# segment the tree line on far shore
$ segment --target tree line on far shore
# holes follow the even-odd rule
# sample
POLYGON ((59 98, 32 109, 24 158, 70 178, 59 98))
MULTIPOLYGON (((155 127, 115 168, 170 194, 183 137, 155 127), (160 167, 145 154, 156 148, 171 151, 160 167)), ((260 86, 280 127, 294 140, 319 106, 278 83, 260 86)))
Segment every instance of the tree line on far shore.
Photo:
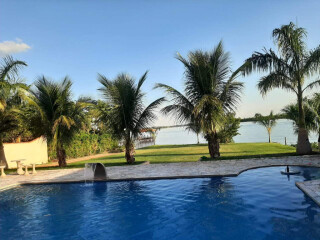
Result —
MULTIPOLYGON (((315 131, 319 134, 320 114, 320 95, 316 94, 310 98, 305 97, 306 92, 320 85, 319 75, 320 53, 320 46, 312 50, 306 48, 305 39, 307 35, 306 30, 293 24, 289 23, 273 30, 272 35, 277 46, 277 51, 265 49, 261 52, 254 52, 236 71, 231 71, 230 54, 224 50, 223 43, 219 42, 212 51, 204 51, 200 50, 192 51, 185 58, 177 53, 176 58, 184 67, 184 88, 182 93, 168 85, 157 83, 154 88, 163 90, 166 96, 158 99, 145 107, 143 100, 145 95, 140 89, 147 79, 147 71, 137 80, 128 74, 120 73, 112 80, 99 73, 98 80, 102 86, 98 90, 104 98, 97 101, 83 96, 74 102, 72 98, 72 82, 67 76, 60 82, 55 82, 44 76, 39 77, 31 87, 19 79, 19 69, 27 66, 26 62, 15 60, 9 56, 4 58, 0 71, 0 161, 4 161, 3 142, 21 139, 25 140, 43 136, 47 138, 50 148, 54 151, 61 167, 66 166, 67 151, 80 133, 108 135, 113 147, 118 146, 120 142, 125 148, 125 158, 128 163, 135 163, 135 141, 139 136, 142 130, 150 128, 156 117, 155 110, 161 106, 161 113, 167 116, 173 116, 179 124, 187 124, 186 130, 193 131, 198 135, 202 134, 207 141, 209 154, 212 159, 220 157, 220 143, 232 141, 232 137, 238 134, 240 119, 235 118, 237 106, 240 101, 244 83, 238 80, 240 76, 246 76, 254 72, 266 73, 258 82, 257 86, 262 96, 277 88, 284 89, 296 95, 297 103, 285 107, 280 115, 275 115, 271 112, 269 116, 256 115, 253 120, 265 126, 269 134, 269 141, 271 142, 270 133, 277 119, 285 117, 293 120, 298 137, 297 146, 297 154, 308 154, 312 152, 308 136, 308 131, 315 131), (305 84, 306 79, 313 80, 309 84, 305 84)), ((89 143, 99 145, 100 140, 89 143)))

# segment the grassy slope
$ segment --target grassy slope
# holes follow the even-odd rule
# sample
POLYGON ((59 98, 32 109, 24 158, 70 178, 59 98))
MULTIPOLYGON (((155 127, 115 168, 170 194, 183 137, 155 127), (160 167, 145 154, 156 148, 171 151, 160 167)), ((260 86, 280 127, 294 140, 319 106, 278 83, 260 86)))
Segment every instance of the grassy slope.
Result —
MULTIPOLYGON (((146 161, 150 161, 150 163, 182 162, 191 162, 196 161, 203 156, 209 157, 207 145, 205 144, 201 144, 199 145, 159 145, 147 147, 142 149, 136 150, 136 162, 139 163, 146 161)), ((221 144, 221 157, 218 159, 233 159, 246 158, 259 157, 272 156, 295 155, 295 148, 275 143, 239 143, 233 144, 221 144)), ((69 167, 83 167, 86 162, 101 162, 108 166, 123 165, 125 164, 124 153, 119 153, 119 154, 97 159, 73 163, 70 164, 69 167)))

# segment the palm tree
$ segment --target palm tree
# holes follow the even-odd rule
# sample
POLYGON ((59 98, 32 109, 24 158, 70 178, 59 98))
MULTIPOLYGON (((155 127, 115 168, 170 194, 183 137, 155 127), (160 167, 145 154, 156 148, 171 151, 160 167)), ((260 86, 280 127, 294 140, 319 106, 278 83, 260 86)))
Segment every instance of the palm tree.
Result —
POLYGON ((39 135, 43 135, 48 139, 50 144, 56 150, 56 154, 60 167, 64 167, 67 165, 65 147, 69 145, 75 135, 82 127, 86 121, 85 114, 83 110, 85 106, 82 101, 73 102, 71 98, 71 90, 72 82, 67 76, 59 83, 48 80, 46 77, 42 76, 36 81, 34 90, 30 90, 31 96, 29 99, 30 103, 34 105, 38 110, 39 116, 33 116, 38 121, 34 121, 36 125, 35 127, 39 135))
POLYGON ((0 164, 5 164, 5 158, 3 142, 3 138, 4 134, 9 132, 17 128, 19 123, 16 108, 17 99, 19 99, 19 90, 22 88, 28 88, 21 81, 18 74, 21 67, 28 65, 25 62, 16 60, 9 56, 4 58, 0 67, 0 164))
POLYGON ((319 72, 320 54, 320 45, 315 50, 307 51, 305 42, 304 41, 307 34, 305 29, 298 27, 292 23, 274 29, 272 35, 277 44, 280 55, 278 55, 272 50, 265 50, 262 52, 254 52, 251 57, 246 60, 242 68, 244 75, 250 74, 254 71, 258 71, 267 72, 268 74, 260 79, 258 83, 258 88, 263 96, 273 89, 277 88, 281 88, 295 93, 297 97, 299 117, 299 124, 298 141, 296 150, 298 154, 307 154, 312 152, 311 146, 308 137, 308 133, 306 128, 305 115, 303 104, 303 93, 307 90, 312 89, 320 84, 320 80, 313 81, 305 87, 303 87, 306 78, 310 77, 319 72))
POLYGON ((108 121, 108 124, 112 130, 114 135, 120 139, 124 140, 125 152, 125 156, 127 163, 131 164, 135 162, 134 151, 134 142, 139 135, 142 129, 150 128, 150 124, 156 117, 154 111, 164 100, 164 98, 157 99, 145 108, 143 105, 143 98, 145 94, 140 90, 147 77, 147 71, 139 80, 137 84, 135 84, 135 79, 131 76, 127 74, 121 73, 113 80, 108 80, 104 75, 99 75, 98 80, 103 86, 99 90, 104 96, 106 101, 111 108, 108 121))
MULTIPOLYGON (((282 109, 282 113, 284 114, 286 119, 289 119, 293 121, 293 125, 294 131, 297 135, 299 132, 299 108, 297 103, 293 104, 290 104, 286 106, 282 109)), ((311 109, 310 102, 311 101, 305 98, 304 98, 303 102, 305 118, 305 124, 307 132, 314 131, 317 129, 315 121, 316 116, 315 115, 311 109)))
POLYGON ((305 100, 306 118, 306 122, 307 126, 310 125, 309 129, 317 134, 318 134, 318 146, 320 149, 320 95, 319 93, 315 93, 311 99, 307 99, 305 100), (309 116, 309 120, 308 118, 309 116))
POLYGON ((186 123, 187 125, 186 130, 194 132, 197 136, 197 142, 199 145, 199 135, 201 132, 201 127, 200 122, 195 115, 194 111, 195 107, 188 99, 188 98, 181 93, 177 90, 165 84, 158 83, 154 88, 159 88, 163 89, 170 98, 172 103, 168 105, 161 109, 162 114, 167 115, 173 115, 175 116, 177 121, 181 123, 186 123))
POLYGON ((314 117, 314 130, 318 135, 318 146, 320 149, 320 95, 319 93, 315 93, 313 97, 309 103, 307 104, 307 108, 313 113, 314 117))
POLYGON ((219 129, 223 124, 227 113, 234 112, 237 104, 240 99, 240 93, 243 88, 243 83, 236 81, 239 71, 237 71, 231 74, 229 54, 225 52, 221 40, 213 51, 207 52, 199 50, 190 52, 187 60, 178 53, 177 58, 185 66, 185 95, 168 86, 159 84, 155 87, 160 87, 166 90, 172 97, 173 104, 172 104, 161 110, 165 113, 169 113, 176 114, 177 119, 183 121, 194 121, 201 126, 201 129, 208 143, 208 147, 211 158, 215 158, 220 156, 218 135, 219 129))
POLYGON ((199 123, 195 122, 188 124, 186 128, 187 131, 191 131, 196 134, 197 138, 197 144, 201 144, 200 143, 199 135, 201 134, 201 127, 199 123))
POLYGON ((266 129, 268 133, 268 142, 271 143, 271 134, 272 128, 276 125, 277 121, 272 111, 271 111, 269 115, 267 116, 263 116, 260 114, 259 113, 255 114, 255 123, 257 123, 266 128, 266 129))

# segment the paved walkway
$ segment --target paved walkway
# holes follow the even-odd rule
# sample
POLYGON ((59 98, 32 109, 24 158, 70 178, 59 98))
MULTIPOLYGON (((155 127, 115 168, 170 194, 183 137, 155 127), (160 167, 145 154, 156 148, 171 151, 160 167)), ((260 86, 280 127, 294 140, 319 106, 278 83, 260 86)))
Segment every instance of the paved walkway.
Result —
POLYGON ((302 182, 296 182, 296 186, 298 187, 307 195, 312 199, 320 206, 320 178, 319 180, 315 180, 302 182))
MULTIPOLYGON (((227 160, 200 162, 185 162, 175 163, 157 164, 141 165, 123 166, 107 167, 108 180, 135 180, 152 179, 175 178, 213 177, 214 176, 236 176, 245 170, 262 167, 275 166, 295 165, 304 166, 311 166, 320 167, 320 155, 313 155, 311 156, 295 156, 281 157, 265 158, 236 160, 227 160)), ((46 170, 38 170, 37 174, 28 176, 22 175, 8 174, 7 177, 0 178, 0 189, 2 189, 21 184, 30 183, 47 183, 70 182, 81 182, 85 180, 84 172, 84 168, 76 168, 74 169, 46 170)))

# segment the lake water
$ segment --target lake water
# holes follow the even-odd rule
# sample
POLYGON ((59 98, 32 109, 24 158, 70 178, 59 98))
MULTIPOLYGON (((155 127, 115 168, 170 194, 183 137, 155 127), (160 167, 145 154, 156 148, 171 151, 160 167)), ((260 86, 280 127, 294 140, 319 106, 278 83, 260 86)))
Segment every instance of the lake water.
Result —
MULTIPOLYGON (((159 145, 174 144, 193 144, 197 143, 197 139, 196 135, 192 132, 188 132, 184 127, 176 127, 172 128, 163 128, 158 131, 156 140, 155 144, 159 145)), ((234 138, 234 142, 238 143, 253 142, 268 142, 268 136, 267 132, 265 128, 253 122, 244 122, 240 124, 239 135, 234 138)), ((287 144, 296 144, 297 140, 297 136, 294 132, 293 127, 293 122, 290 120, 281 119, 277 121, 277 124, 272 131, 271 136, 272 142, 276 142, 284 144, 285 140, 285 136, 287 139, 287 144)), ((310 142, 317 142, 318 136, 312 132, 309 137, 310 142)), ((200 143, 206 143, 206 140, 200 135, 200 143)))

